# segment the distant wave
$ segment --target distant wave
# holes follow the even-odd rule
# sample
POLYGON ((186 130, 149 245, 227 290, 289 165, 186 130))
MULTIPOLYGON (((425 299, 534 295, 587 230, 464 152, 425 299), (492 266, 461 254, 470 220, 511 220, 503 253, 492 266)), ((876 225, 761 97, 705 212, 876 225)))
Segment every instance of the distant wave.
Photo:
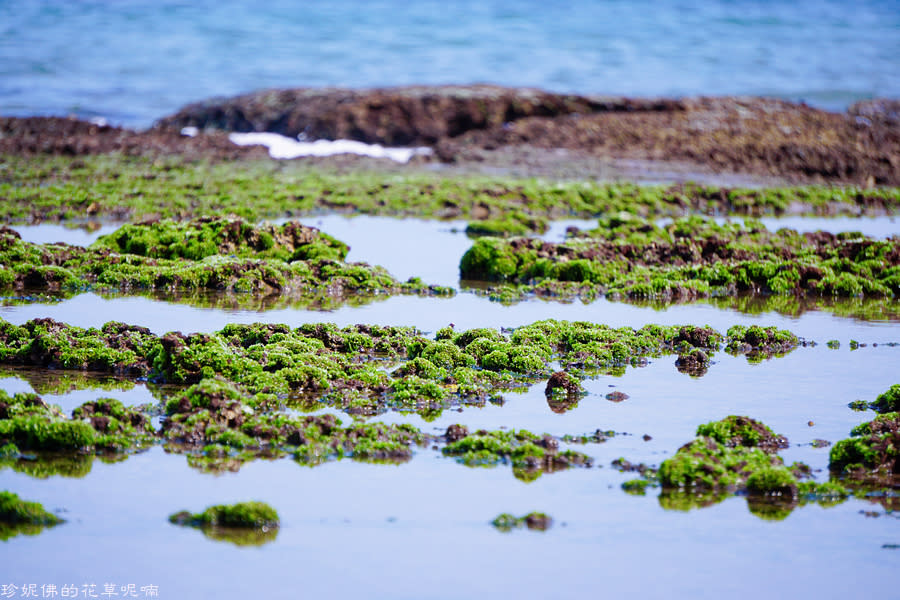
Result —
MULTIPOLYGON (((262 132, 253 132, 249 133, 233 133, 228 136, 232 143, 242 146, 253 145, 261 145, 267 147, 272 158, 281 159, 291 159, 306 156, 330 156, 340 154, 353 154, 378 158, 386 158, 401 163, 407 163, 413 156, 431 154, 431 149, 427 147, 406 148, 402 147, 385 147, 377 144, 373 145, 351 140, 330 140, 302 141, 284 136, 276 133, 262 132)), ((190 135, 195 132, 187 128, 181 132, 186 135, 190 135)))

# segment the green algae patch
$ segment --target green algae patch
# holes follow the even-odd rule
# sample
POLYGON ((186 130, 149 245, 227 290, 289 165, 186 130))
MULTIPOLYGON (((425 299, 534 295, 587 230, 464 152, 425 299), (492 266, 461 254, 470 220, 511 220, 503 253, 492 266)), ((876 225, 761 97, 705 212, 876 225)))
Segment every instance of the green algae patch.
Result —
MULTIPOLYGON (((748 478, 759 472, 770 473, 770 469, 784 468, 782 459, 775 454, 778 449, 787 447, 787 439, 773 433, 766 425, 748 417, 730 416, 725 419, 699 426, 696 439, 681 447, 673 457, 662 462, 658 474, 661 485, 665 488, 692 489, 718 489, 733 491, 748 489, 748 478)), ((794 479, 794 473, 802 472, 802 466, 796 465, 789 474, 794 479)), ((757 479, 762 490, 764 480, 757 479)))
POLYGON ((633 495, 645 495, 647 488, 660 486, 659 504, 666 509, 683 511, 715 505, 737 494, 746 496, 749 512, 765 520, 784 520, 795 508, 814 503, 826 508, 841 503, 854 493, 841 482, 833 479, 823 483, 812 481, 810 468, 803 463, 785 464, 777 452, 789 446, 787 440, 759 421, 745 416, 730 416, 724 419, 700 425, 695 439, 682 446, 672 457, 662 462, 657 469, 632 464, 622 458, 612 464, 623 471, 633 471, 640 474, 640 478, 626 481, 621 485, 624 491, 633 495))
POLYGON ((880 415, 873 420, 862 424, 852 429, 850 438, 838 441, 832 446, 829 456, 829 468, 833 476, 840 477, 845 485, 859 489, 878 488, 896 489, 900 488, 900 423, 900 413, 892 412, 880 415))
POLYGON ((870 408, 880 413, 887 413, 900 411, 900 384, 894 384, 885 392, 879 395, 877 399, 872 403, 870 404, 870 408))
POLYGON ((633 479, 623 482, 621 486, 624 491, 629 494, 642 496, 646 495, 647 488, 651 486, 651 482, 645 479, 633 479))
POLYGON ((208 538, 227 541, 239 546, 257 546, 274 540, 280 525, 280 519, 275 509, 264 503, 255 501, 226 505, 214 505, 199 513, 193 514, 187 511, 183 511, 169 515, 169 520, 172 524, 200 528, 208 538))
MULTIPOLYGON (((550 409, 571 409, 583 395, 577 379, 607 373, 621 373, 629 365, 641 365, 649 358, 666 354, 695 355, 698 349, 707 357, 735 340, 708 327, 648 325, 637 329, 584 322, 540 321, 506 332, 483 328, 460 332, 447 327, 430 340, 413 328, 360 325, 339 328, 331 324, 307 324, 296 328, 275 324, 226 325, 221 331, 208 334, 171 332, 159 337, 145 329, 111 321, 100 328, 83 329, 48 319, 34 319, 18 327, 0 319, 0 365, 93 371, 127 377, 146 377, 157 383, 218 385, 233 403, 245 398, 251 410, 262 404, 304 396, 315 399, 309 408, 331 406, 350 414, 370 416, 391 410, 436 414, 445 409, 497 400, 497 392, 523 390, 547 377, 550 409), (563 368, 567 379, 551 374, 554 361, 563 368)), ((792 333, 761 327, 759 337, 732 327, 741 333, 739 352, 764 349, 767 339, 796 340, 792 333)), ((198 387, 196 399, 166 399, 165 412, 171 417, 191 413, 198 408, 217 413, 198 387), (183 400, 188 404, 175 408, 183 400)), ((208 417, 192 415, 191 428, 208 417)), ((779 341, 781 351, 794 347, 787 342, 779 341)))
POLYGON ((460 260, 461 279, 499 283, 486 292, 496 299, 511 301, 530 295, 541 297, 582 297, 589 300, 603 294, 613 299, 658 299, 674 301, 739 294, 835 297, 897 298, 900 294, 900 238, 879 241, 861 236, 820 232, 802 234, 786 228, 772 233, 757 221, 747 220, 743 226, 694 216, 675 220, 664 226, 637 217, 601 219, 599 228, 570 237, 561 244, 530 238, 501 239, 479 238, 460 260))
MULTIPOLYGON (((17 394, 10 396, 0 389, 0 447, 15 448, 19 454, 23 451, 35 451, 49 454, 68 452, 80 453, 109 452, 139 449, 153 443, 154 433, 147 416, 135 409, 126 409, 118 400, 106 399, 86 403, 75 410, 71 419, 66 418, 57 407, 47 405, 37 394, 17 394)), ((11 451, 6 453, 6 460, 12 457, 11 451)))
POLYGON ((345 259, 348 251, 347 245, 324 233, 296 222, 289 222, 279 226, 268 224, 255 226, 241 219, 228 219, 209 217, 203 217, 190 221, 148 221, 141 223, 124 225, 114 232, 100 237, 91 247, 97 249, 105 249, 121 254, 128 254, 160 259, 172 259, 179 258, 197 261, 215 255, 225 254, 245 258, 273 258, 288 262, 318 258, 325 258, 340 261, 345 259))
POLYGON ((797 347, 800 343, 799 338, 789 331, 770 327, 736 325, 728 329, 727 333, 728 343, 725 351, 733 355, 745 355, 750 363, 759 362, 764 359, 783 356, 797 347))
POLYGON ((28 535, 37 535, 43 528, 64 522, 53 514, 46 511, 41 504, 20 499, 17 495, 8 491, 1 491, 0 496, 0 540, 7 541, 11 538, 21 534, 28 535))
POLYGON ((39 289, 72 293, 87 289, 125 292, 172 291, 212 291, 232 293, 281 294, 312 304, 338 302, 354 295, 371 297, 398 294, 451 295, 452 289, 429 286, 414 278, 406 282, 396 281, 383 267, 344 262, 348 246, 313 228, 292 221, 281 225, 253 225, 240 219, 206 217, 187 222, 153 221, 122 226, 115 232, 100 238, 89 249, 62 244, 34 244, 22 241, 16 231, 0 226, 0 289, 39 289))
POLYGON ((471 433, 463 426, 456 425, 449 427, 445 435, 448 442, 442 450, 443 455, 453 457, 459 462, 468 466, 492 466, 500 464, 510 464, 516 477, 524 481, 532 481, 543 473, 550 473, 576 466, 590 467, 593 461, 590 457, 582 453, 570 450, 561 450, 559 439, 546 434, 541 436, 524 430, 496 431, 479 430, 471 433))
POLYGON ((345 458, 367 462, 399 463, 411 459, 414 446, 425 444, 430 438, 414 427, 406 424, 356 423, 345 426, 332 414, 293 416, 279 411, 277 402, 272 404, 273 398, 263 395, 244 397, 234 385, 222 380, 203 380, 166 401, 167 418, 163 422, 161 434, 168 451, 187 452, 190 465, 206 472, 237 471, 247 460, 291 456, 301 464, 313 466, 345 458))
POLYGON ((729 448, 745 447, 750 448, 759 448, 767 452, 772 453, 788 447, 788 439, 774 433, 769 427, 758 421, 748 417, 738 416, 729 416, 724 419, 699 426, 696 435, 708 437, 729 448))
POLYGON ((541 531, 547 531, 552 525, 553 519, 548 515, 544 513, 535 511, 527 514, 521 517, 517 517, 508 513, 503 513, 497 516, 491 523, 498 531, 505 532, 510 532, 515 529, 526 528, 530 530, 541 531))
POLYGON ((275 528, 280 526, 278 513, 272 507, 262 502, 253 501, 239 503, 231 505, 216 505, 208 508, 200 513, 192 514, 185 512, 175 513, 169 517, 170 522, 178 524, 197 527, 206 526, 240 527, 251 528, 275 528))
POLYGON ((184 219, 207 215, 240 215, 249 221, 328 211, 368 214, 476 220, 503 219, 504 215, 520 213, 530 218, 593 217, 625 211, 650 217, 675 216, 691 213, 755 215, 776 215, 799 212, 820 215, 846 214, 855 216, 862 212, 896 212, 900 207, 900 188, 877 188, 814 186, 749 189, 682 184, 667 186, 646 186, 627 183, 563 182, 534 179, 463 176, 451 177, 420 173, 334 172, 284 161, 241 161, 238 169, 232 162, 212 162, 106 154, 101 156, 59 157, 4 155, 0 164, 0 221, 64 221, 88 216, 136 220, 157 217, 184 219))

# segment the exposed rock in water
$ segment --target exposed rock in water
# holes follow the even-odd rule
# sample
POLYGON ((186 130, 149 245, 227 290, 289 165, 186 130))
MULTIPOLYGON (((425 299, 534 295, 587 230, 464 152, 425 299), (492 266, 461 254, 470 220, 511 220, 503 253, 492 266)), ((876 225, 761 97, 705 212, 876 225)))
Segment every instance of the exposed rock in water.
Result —
POLYGON ((413 86, 364 90, 307 88, 259 91, 231 98, 216 98, 186 106, 178 112, 157 122, 155 128, 180 130, 185 127, 243 132, 268 131, 291 137, 302 135, 309 139, 347 139, 395 146, 428 145, 472 131, 500 128, 513 121, 528 117, 554 118, 563 115, 613 111, 678 110, 681 104, 679 100, 652 100, 556 94, 528 88, 508 88, 489 85, 449 86, 413 86))

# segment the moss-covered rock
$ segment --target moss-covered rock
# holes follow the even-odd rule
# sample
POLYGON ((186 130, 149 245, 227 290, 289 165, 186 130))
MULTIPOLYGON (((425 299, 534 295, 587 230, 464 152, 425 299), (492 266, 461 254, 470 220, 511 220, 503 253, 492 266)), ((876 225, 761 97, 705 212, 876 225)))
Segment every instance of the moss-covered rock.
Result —
POLYGON ((833 475, 841 477, 846 485, 867 488, 882 488, 897 489, 900 485, 900 413, 891 412, 879 415, 876 419, 858 426, 851 431, 851 437, 837 442, 832 446, 829 456, 829 467, 833 475))
MULTIPOLYGON (((78 369, 147 377, 157 383, 218 385, 215 402, 210 398, 169 397, 165 409, 173 423, 198 409, 212 409, 212 414, 241 398, 251 409, 262 403, 305 395, 353 414, 374 415, 389 409, 431 412, 468 404, 481 405, 504 390, 522 389, 551 374, 554 360, 572 377, 622 372, 629 365, 640 365, 646 358, 671 353, 710 356, 727 338, 709 327, 648 325, 639 329, 590 323, 549 320, 535 322, 506 333, 482 328, 457 333, 450 327, 431 340, 412 328, 357 325, 339 328, 332 324, 308 324, 295 328, 274 324, 228 325, 217 333, 185 335, 177 331, 158 336, 143 328, 110 322, 99 329, 74 327, 48 319, 35 319, 17 327, 0 319, 0 364, 78 369), (389 374, 384 367, 386 358, 399 366, 389 374)), ((567 395, 565 402, 571 407, 577 400, 567 395)), ((774 336, 791 335, 773 328, 774 336)), ((236 412, 228 420, 241 418, 236 412)))
POLYGON ((251 502, 243 502, 231 505, 217 505, 209 507, 201 513, 192 514, 186 511, 175 513, 169 517, 170 522, 181 525, 186 525, 196 527, 212 526, 268 529, 280 527, 279 516, 273 507, 261 502, 253 501, 251 502))
POLYGON ((508 513, 503 513, 499 515, 492 521, 492 525, 500 531, 507 532, 524 527, 530 530, 545 531, 549 529, 552 525, 553 519, 546 514, 541 512, 532 512, 520 517, 516 517, 508 513))
POLYGON ((416 278, 403 283, 393 279, 384 268, 361 263, 345 263, 348 246, 314 229, 292 221, 280 226, 268 225, 254 226, 240 219, 202 218, 190 222, 158 221, 125 225, 113 233, 102 237, 88 249, 62 244, 34 244, 22 241, 15 231, 0 226, 0 289, 95 290, 141 291, 156 290, 172 291, 213 290, 220 292, 250 292, 285 295, 314 304, 330 299, 339 301, 350 295, 367 296, 407 293, 434 295, 451 295, 453 290, 426 285, 416 278))
POLYGON ((208 538, 229 542, 239 546, 260 545, 274 540, 281 523, 275 509, 264 503, 255 501, 226 505, 214 505, 199 513, 192 514, 188 511, 182 511, 170 515, 169 520, 172 524, 200 528, 208 538))
POLYGON ((5 541, 19 534, 35 535, 41 531, 44 527, 56 525, 63 522, 60 518, 46 511, 39 503, 22 500, 16 494, 3 490, 0 494, 0 540, 5 541))
MULTIPOLYGON (((696 439, 681 447, 673 457, 662 462, 659 468, 659 480, 664 488, 742 490, 748 487, 748 478, 758 472, 770 473, 772 469, 784 469, 782 459, 774 453, 788 444, 786 439, 773 433, 765 425, 747 417, 731 416, 722 420, 699 426, 696 439)), ((758 477, 755 481, 762 487, 767 479, 758 477)), ((794 476, 785 469, 789 476, 794 476)))
POLYGON ((744 226, 719 223, 702 217, 686 217, 663 226, 639 219, 601 219, 600 227, 560 243, 522 238, 509 240, 479 238, 460 260, 461 279, 494 282, 507 286, 504 292, 493 291, 511 299, 526 294, 595 297, 602 293, 612 298, 685 300, 703 297, 744 294, 779 294, 801 296, 900 297, 900 243, 895 239, 880 241, 859 236, 849 237, 820 232, 803 234, 785 228, 771 233, 757 221, 747 221, 744 226))
POLYGON ((871 408, 880 413, 900 412, 900 384, 894 384, 885 392, 879 395, 877 399, 869 405, 871 408))
POLYGON ((559 439, 546 434, 542 436, 523 430, 497 431, 478 430, 473 433, 467 431, 456 430, 453 441, 449 442, 442 450, 444 455, 454 457, 460 462, 468 466, 491 466, 502 463, 512 465, 515 476, 526 481, 531 481, 544 472, 548 473, 575 466, 590 467, 593 461, 590 457, 582 453, 569 450, 560 450, 559 439))

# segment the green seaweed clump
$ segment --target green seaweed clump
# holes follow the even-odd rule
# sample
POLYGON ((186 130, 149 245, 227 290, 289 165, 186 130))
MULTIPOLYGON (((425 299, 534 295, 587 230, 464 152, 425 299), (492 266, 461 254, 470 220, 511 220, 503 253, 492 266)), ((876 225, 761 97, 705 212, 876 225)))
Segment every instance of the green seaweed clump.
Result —
MULTIPOLYGON (((723 490, 731 492, 748 489, 748 478, 761 471, 768 473, 770 469, 784 468, 783 460, 774 453, 788 444, 786 439, 773 433, 763 424, 748 417, 730 416, 725 419, 699 426, 696 439, 681 447, 674 456, 661 463, 658 474, 663 489, 670 488, 689 490, 723 490)), ((759 475, 754 481, 762 491, 769 480, 759 475)), ((801 467, 796 465, 791 470, 793 478, 801 467)))
POLYGON ((601 294, 616 298, 680 301, 719 296, 735 296, 739 294, 832 297, 871 297, 894 298, 900 294, 900 239, 881 240, 835 235, 826 232, 802 233, 785 228, 771 233, 759 221, 747 220, 743 226, 732 223, 718 224, 712 219, 696 216, 681 218, 660 227, 651 219, 613 217, 602 218, 597 229, 559 243, 523 238, 510 239, 479 238, 460 260, 461 279, 494 282, 500 287, 487 292, 510 301, 528 295, 594 298, 601 294))
POLYGON ((729 341, 725 351, 735 355, 744 354, 750 362, 759 362, 763 359, 768 359, 774 356, 783 356, 798 346, 800 340, 790 331, 769 327, 735 325, 728 330, 727 335, 729 341))
POLYGON ((848 403, 848 407, 852 410, 858 412, 864 412, 870 408, 870 403, 863 400, 856 400, 848 403))
POLYGON ((20 499, 17 495, 8 491, 1 491, 0 496, 0 540, 5 541, 20 534, 35 535, 41 531, 44 527, 57 525, 63 521, 53 514, 46 511, 41 504, 20 499))
POLYGON ((236 527, 268 529, 280 527, 278 513, 270 506, 264 503, 255 501, 227 505, 216 505, 208 508, 200 513, 192 514, 185 511, 173 514, 169 518, 170 522, 182 525, 187 525, 196 527, 209 526, 236 527))
POLYGON ((640 495, 642 496, 646 494, 646 490, 651 484, 651 482, 645 479, 631 479, 622 483, 622 489, 627 493, 634 495, 640 495))
POLYGON ((493 526, 500 531, 507 532, 524 527, 530 530, 545 531, 551 527, 553 521, 551 517, 544 513, 540 512, 531 512, 521 517, 517 517, 508 513, 503 513, 495 518, 492 522, 493 526))
POLYGON ((204 217, 187 222, 157 221, 125 225, 86 248, 59 244, 35 244, 23 241, 14 230, 0 226, 0 289, 37 289, 75 293, 87 289, 127 292, 206 290, 231 293, 251 292, 291 296, 312 304, 336 304, 354 295, 367 297, 405 293, 431 295, 446 295, 454 293, 448 288, 429 286, 414 278, 406 282, 398 282, 384 268, 363 263, 345 263, 348 246, 314 229, 292 221, 280 226, 268 225, 254 226, 240 219, 204 217))
POLYGON ((900 384, 894 384, 885 392, 879 395, 874 402, 870 404, 870 408, 880 413, 896 412, 900 411, 900 384))
POLYGON ((169 521, 174 524, 199 528, 209 538, 230 542, 240 546, 259 545, 275 540, 280 524, 279 516, 273 507, 261 502, 253 501, 227 505, 216 505, 208 508, 200 513, 193 514, 188 511, 180 511, 169 516, 169 521))
POLYGON ((446 436, 448 443, 442 450, 444 455, 454 457, 460 462, 468 466, 491 466, 502 463, 512 465, 515 477, 529 482, 544 472, 549 473, 575 466, 590 467, 593 460, 585 454, 569 450, 560 450, 558 439, 546 434, 541 437, 525 430, 495 431, 479 430, 473 433, 460 426, 449 426, 446 436))
POLYGON ((48 405, 36 394, 16 394, 11 397, 0 389, 0 446, 11 444, 19 449, 46 452, 86 452, 130 449, 145 445, 153 440, 153 430, 146 416, 133 409, 126 409, 118 400, 106 399, 86 403, 75 410, 72 419, 65 418, 57 408, 48 405))
POLYGON ((855 427, 851 432, 851 437, 834 443, 829 455, 829 468, 833 476, 841 477, 845 485, 858 488, 881 488, 900 489, 900 412, 891 412, 880 415, 873 420, 855 427))

